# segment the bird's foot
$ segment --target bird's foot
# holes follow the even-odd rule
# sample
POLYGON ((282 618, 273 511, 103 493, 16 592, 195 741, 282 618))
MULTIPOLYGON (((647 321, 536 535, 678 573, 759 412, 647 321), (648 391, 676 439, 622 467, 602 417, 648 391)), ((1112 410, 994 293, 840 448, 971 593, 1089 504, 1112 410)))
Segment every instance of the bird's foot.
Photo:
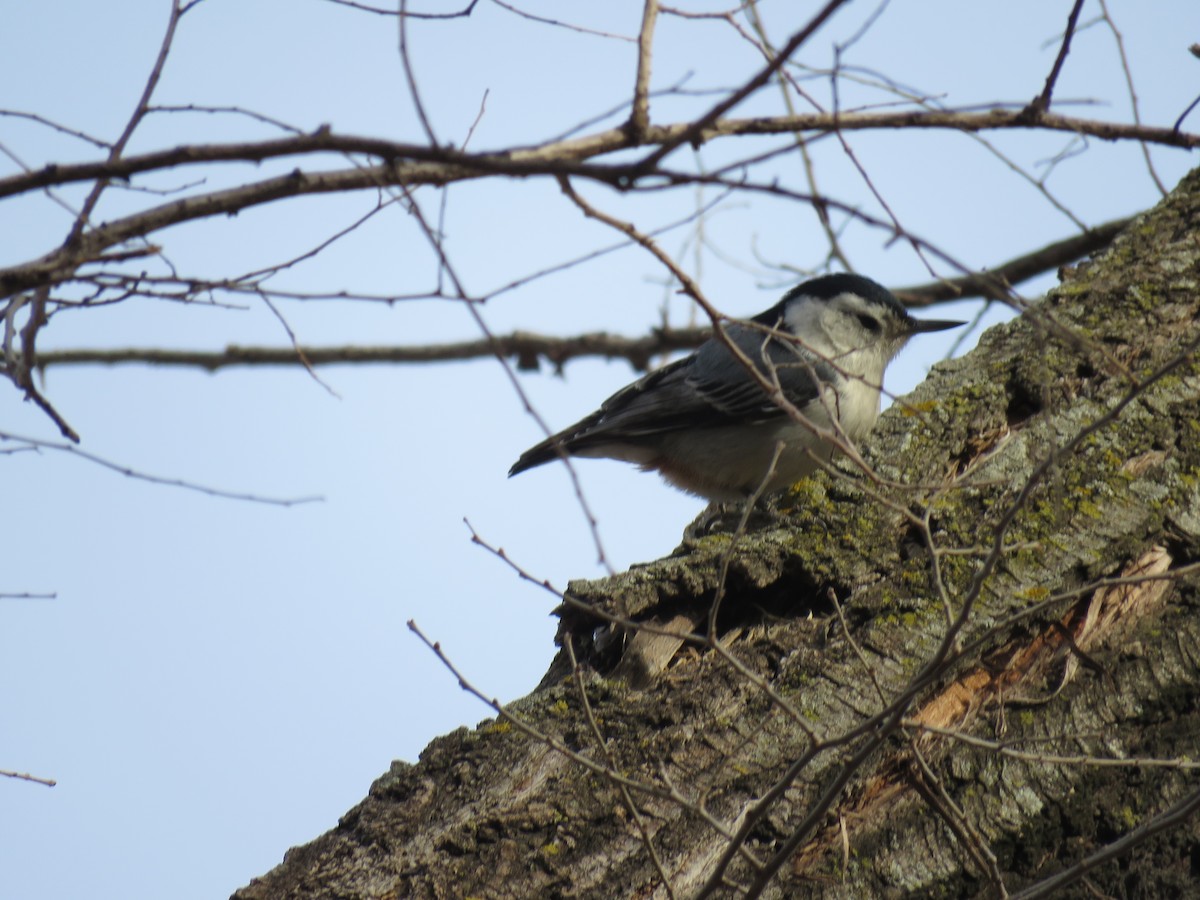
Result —
POLYGON ((762 498, 747 511, 747 501, 735 501, 722 503, 712 502, 685 529, 683 535, 684 541, 693 540, 716 534, 729 534, 737 532, 740 528, 745 531, 756 530, 777 524, 782 516, 773 498, 762 498))

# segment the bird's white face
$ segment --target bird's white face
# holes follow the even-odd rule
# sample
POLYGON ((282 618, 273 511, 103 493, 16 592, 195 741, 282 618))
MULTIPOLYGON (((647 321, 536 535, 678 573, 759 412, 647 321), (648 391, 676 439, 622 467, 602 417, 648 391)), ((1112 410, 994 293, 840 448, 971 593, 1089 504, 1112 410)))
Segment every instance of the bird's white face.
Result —
POLYGON ((787 307, 784 313, 784 325, 792 334, 804 336, 804 346, 845 373, 871 379, 878 383, 887 364, 904 343, 906 336, 903 323, 893 310, 869 302, 855 293, 844 293, 829 299, 799 297, 787 307))

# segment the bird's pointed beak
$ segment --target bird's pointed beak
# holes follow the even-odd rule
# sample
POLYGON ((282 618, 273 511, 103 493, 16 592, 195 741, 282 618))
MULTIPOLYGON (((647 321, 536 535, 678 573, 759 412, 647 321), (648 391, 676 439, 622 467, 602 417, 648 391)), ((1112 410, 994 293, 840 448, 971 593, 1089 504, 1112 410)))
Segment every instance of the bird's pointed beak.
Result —
POLYGON ((908 327, 909 334, 916 334, 936 332, 958 327, 966 324, 965 322, 946 320, 932 320, 909 318, 908 327))

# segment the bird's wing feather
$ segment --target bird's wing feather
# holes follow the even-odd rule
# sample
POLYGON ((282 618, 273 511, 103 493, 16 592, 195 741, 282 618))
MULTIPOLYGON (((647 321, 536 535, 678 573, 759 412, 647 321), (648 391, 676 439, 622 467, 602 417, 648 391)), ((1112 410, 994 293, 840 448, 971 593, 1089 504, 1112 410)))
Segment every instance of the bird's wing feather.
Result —
MULTIPOLYGON (((694 355, 655 371, 610 397, 601 407, 598 419, 586 420, 587 427, 575 433, 575 441, 601 442, 649 436, 684 428, 691 429, 771 421, 787 414, 724 343, 714 339, 705 343, 694 355)), ((837 377, 831 366, 796 347, 775 339, 767 341, 761 331, 743 326, 732 326, 728 335, 769 380, 777 379, 788 402, 800 407, 818 397, 818 381, 829 382, 837 377)))
MULTIPOLYGON (((567 454, 595 451, 614 445, 636 446, 656 436, 675 431, 764 423, 781 419, 788 415, 721 340, 709 339, 692 355, 653 371, 609 397, 596 412, 526 451, 509 472, 515 474, 567 454)), ((787 401, 800 408, 818 397, 821 383, 836 382, 838 375, 832 366, 801 348, 767 336, 761 329, 733 324, 726 332, 745 357, 751 360, 769 380, 777 380, 787 401)))

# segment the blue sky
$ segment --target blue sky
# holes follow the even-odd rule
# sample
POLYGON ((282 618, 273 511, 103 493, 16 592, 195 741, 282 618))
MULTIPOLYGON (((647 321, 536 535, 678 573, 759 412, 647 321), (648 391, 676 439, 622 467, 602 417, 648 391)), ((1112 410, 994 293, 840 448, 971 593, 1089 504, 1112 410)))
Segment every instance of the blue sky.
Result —
MULTIPOLYGON (((265 496, 325 498, 285 509, 137 481, 51 450, 2 456, 8 513, 0 592, 54 592, 55 600, 0 600, 0 663, 8 689, 0 706, 0 767, 58 779, 55 788, 2 779, 0 897, 64 897, 223 896, 278 862, 286 848, 328 830, 395 758, 414 760, 431 737, 489 717, 404 626, 412 618, 486 694, 513 700, 534 687, 553 655, 553 599, 472 543, 464 520, 530 572, 555 584, 603 575, 594 537, 560 465, 506 480, 507 466, 542 434, 496 362, 327 368, 320 373, 336 397, 299 369, 196 371, 123 367, 50 370, 43 389, 95 454, 151 474, 265 496)), ((186 16, 156 98, 160 104, 242 105, 298 126, 423 141, 399 62, 394 20, 319 1, 208 0, 186 16)), ((483 1, 470 19, 413 23, 409 35, 417 78, 440 140, 461 143, 477 119, 472 149, 538 143, 627 100, 635 54, 629 42, 534 22, 483 1)), ((968 136, 850 134, 857 158, 904 225, 974 266, 987 266, 1075 232, 1071 220, 968 136)), ((158 48, 167 4, 121 0, 108 4, 22 3, 7 11, 0 108, 36 113, 111 139, 121 130, 158 48)), ((1070 4, 966 4, 894 2, 846 58, 955 105, 1029 99, 1040 90, 1070 4)), ((453 185, 446 200, 445 249, 470 291, 482 294, 619 241, 614 233, 583 218, 548 180, 453 185)), ((728 314, 754 315, 798 278, 779 267, 816 267, 825 249, 810 210, 766 197, 730 198, 705 219, 705 250, 687 226, 660 238, 728 314)), ((493 331, 642 333, 664 316, 681 325, 693 314, 647 253, 627 247, 496 295, 480 311, 493 331)), ((159 237, 178 270, 219 277, 299 254, 373 208, 375 196, 305 198, 170 230, 159 237)), ((54 318, 40 347, 285 345, 288 337, 271 311, 249 299, 236 308, 139 300, 54 318)), ((577 467, 608 564, 617 569, 669 553, 702 503, 618 463, 584 461, 577 467)), ((411 217, 393 204, 352 235, 279 279, 279 288, 407 294, 431 290, 438 266, 411 217)), ((1198 20, 1189 1, 1107 4, 1122 32, 1146 122, 1170 125, 1200 89, 1200 64, 1185 52, 1198 20)), ((302 343, 419 343, 478 338, 478 328, 459 302, 426 300, 385 304, 309 301, 280 307, 302 343)), ((704 92, 656 99, 653 119, 678 122, 715 102, 708 90, 740 82, 760 61, 724 25, 662 17, 654 81, 704 92)), ((1051 172, 1046 183, 1079 219, 1092 224, 1144 209, 1157 198, 1137 147, 1095 142, 1051 172)), ((576 420, 635 375, 626 363, 588 360, 518 378, 540 415, 555 428, 576 420)), ((1126 121, 1128 101, 1112 34, 1098 25, 1079 33, 1055 96, 1100 101, 1071 112, 1126 121)), ((40 255, 62 242, 70 217, 41 194, 0 206, 0 265, 40 255)), ((152 116, 129 149, 271 137, 269 128, 234 117, 193 113, 152 116)), ((48 162, 94 158, 95 149, 28 122, 0 116, 0 176, 48 162)), ((843 236, 856 268, 892 286, 930 280, 923 264, 903 243, 854 225, 843 236)), ((628 196, 581 184, 588 200, 649 230, 688 216, 704 200, 689 190, 628 196)), ((637 33, 637 4, 522 5, 619 36, 637 33)), ((823 187, 833 196, 878 211, 856 170, 830 140, 813 149, 823 187)), ((1068 146, 1065 135, 992 134, 992 143, 1032 170, 1068 146)), ((799 59, 819 69, 876 7, 852 3, 799 59)), ((52 425, 13 389, 0 392, 0 429, 54 441, 52 425)), ((888 389, 903 393, 946 351, 948 336, 926 337, 889 371, 888 389)), ((200 190, 262 176, 269 170, 239 165, 157 176, 147 183, 164 190, 206 178, 200 190)), ((761 12, 779 44, 802 22, 790 4, 764 2, 761 12)), ((110 191, 97 216, 111 219, 147 204, 147 195, 110 191)), ((1161 178, 1172 186, 1192 163, 1184 152, 1153 151, 1161 178)), ((751 100, 738 114, 781 112, 774 87, 751 100)), ((750 151, 745 143, 705 149, 705 166, 750 151)), ((845 104, 880 102, 878 93, 846 85, 845 104)), ((794 153, 779 162, 781 177, 802 186, 794 153)), ((417 198, 434 215, 441 198, 428 189, 417 198)), ((938 318, 972 314, 967 304, 938 310, 938 318)))

